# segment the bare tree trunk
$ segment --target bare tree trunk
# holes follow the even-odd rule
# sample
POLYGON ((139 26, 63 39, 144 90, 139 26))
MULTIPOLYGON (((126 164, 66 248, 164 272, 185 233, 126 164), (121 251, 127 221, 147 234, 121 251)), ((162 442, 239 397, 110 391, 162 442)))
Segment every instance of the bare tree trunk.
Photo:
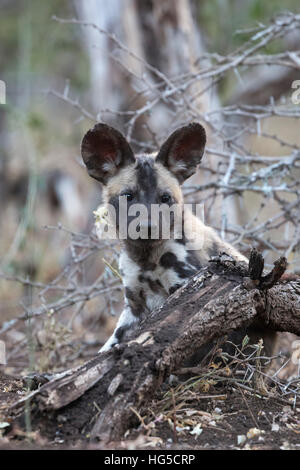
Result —
MULTIPOLYGON (((90 27, 85 27, 82 31, 84 42, 90 61, 90 79, 91 83, 90 96, 90 102, 96 114, 101 108, 118 108, 122 99, 120 92, 117 88, 117 84, 113 73, 112 62, 109 55, 110 49, 109 40, 107 36, 90 27)), ((113 32, 119 35, 121 34, 121 16, 122 10, 121 8, 122 0, 111 0, 108 2, 104 0, 76 0, 75 3, 77 14, 80 20, 88 23, 92 23, 98 25, 102 29, 113 32)))

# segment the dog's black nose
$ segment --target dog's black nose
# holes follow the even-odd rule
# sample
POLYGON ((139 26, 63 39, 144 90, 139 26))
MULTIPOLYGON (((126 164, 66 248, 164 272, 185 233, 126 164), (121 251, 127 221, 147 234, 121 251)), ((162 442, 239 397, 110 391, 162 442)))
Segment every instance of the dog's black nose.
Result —
POLYGON ((157 225, 153 223, 150 221, 146 222, 142 222, 139 224, 138 225, 138 231, 140 234, 140 238, 143 239, 157 239, 158 237, 158 229, 157 225))

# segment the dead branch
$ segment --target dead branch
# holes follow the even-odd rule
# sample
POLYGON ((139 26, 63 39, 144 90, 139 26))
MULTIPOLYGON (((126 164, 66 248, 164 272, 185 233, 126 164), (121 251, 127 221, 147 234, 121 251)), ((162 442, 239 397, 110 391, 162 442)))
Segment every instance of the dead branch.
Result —
MULTIPOLYGON (((250 261, 250 271, 243 264, 236 264, 224 257, 217 258, 211 262, 209 267, 204 268, 184 286, 169 297, 163 306, 155 310, 124 343, 80 366, 57 377, 30 394, 31 402, 38 415, 42 411, 59 410, 63 407, 76 408, 80 400, 84 400, 85 408, 91 410, 87 424, 90 428, 92 438, 110 440, 119 439, 134 422, 136 414, 132 412, 148 402, 161 384, 202 346, 221 336, 257 321, 265 327, 278 331, 287 331, 300 335, 300 281, 278 281, 279 274, 285 269, 286 261, 282 259, 275 263, 274 269, 269 275, 262 277, 263 258, 253 251, 250 261), (101 411, 95 420, 93 408, 89 402, 89 392, 92 388, 96 392, 98 405, 101 411)), ((25 399, 11 407, 10 413, 16 413, 24 403, 25 399)))

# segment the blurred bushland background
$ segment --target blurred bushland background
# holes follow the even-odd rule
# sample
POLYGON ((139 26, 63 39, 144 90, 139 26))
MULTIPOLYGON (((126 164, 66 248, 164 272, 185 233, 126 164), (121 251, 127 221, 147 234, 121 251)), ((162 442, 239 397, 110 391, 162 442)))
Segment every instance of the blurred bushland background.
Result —
MULTIPOLYGON (((93 212, 101 202, 101 187, 88 177, 80 158, 80 143, 84 133, 98 121, 110 123, 124 133, 136 151, 154 151, 175 128, 197 119, 206 127, 208 135, 206 155, 197 174, 185 184, 186 201, 205 202, 205 220, 247 255, 252 245, 263 251, 267 266, 282 254, 288 257, 290 271, 299 272, 300 214, 300 126, 300 104, 292 102, 293 82, 300 79, 300 9, 298 0, 277 1, 241 0, 71 0, 44 2, 36 0, 0 0, 0 79, 6 83, 6 104, 0 105, 0 273, 0 336, 7 344, 7 372, 18 372, 60 370, 93 354, 111 332, 122 303, 122 290, 117 271, 118 244, 98 240, 94 230, 93 212)), ((281 343, 283 352, 288 353, 292 337, 281 343)))

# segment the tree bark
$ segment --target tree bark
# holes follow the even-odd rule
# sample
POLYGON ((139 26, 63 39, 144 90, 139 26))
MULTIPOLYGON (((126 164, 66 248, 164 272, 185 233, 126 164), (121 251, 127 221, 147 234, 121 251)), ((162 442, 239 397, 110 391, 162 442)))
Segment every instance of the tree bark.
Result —
MULTIPOLYGON (((270 274, 262 276, 263 260, 257 252, 253 252, 250 261, 250 270, 241 264, 235 264, 224 256, 212 262, 209 267, 204 268, 185 285, 168 298, 164 305, 154 311, 142 323, 126 342, 105 353, 99 355, 84 365, 68 371, 47 383, 30 395, 31 400, 40 411, 58 410, 67 405, 76 409, 79 397, 85 400, 87 390, 95 386, 101 412, 90 429, 91 437, 107 441, 119 439, 134 422, 135 416, 133 411, 146 404, 153 397, 154 393, 166 378, 173 373, 202 346, 221 336, 257 321, 263 326, 278 331, 287 331, 300 335, 300 280, 278 280, 286 268, 286 260, 281 257, 270 274)), ((11 411, 15 411, 24 405, 24 399, 13 406, 11 411)), ((89 419, 94 418, 95 412, 89 419)))

